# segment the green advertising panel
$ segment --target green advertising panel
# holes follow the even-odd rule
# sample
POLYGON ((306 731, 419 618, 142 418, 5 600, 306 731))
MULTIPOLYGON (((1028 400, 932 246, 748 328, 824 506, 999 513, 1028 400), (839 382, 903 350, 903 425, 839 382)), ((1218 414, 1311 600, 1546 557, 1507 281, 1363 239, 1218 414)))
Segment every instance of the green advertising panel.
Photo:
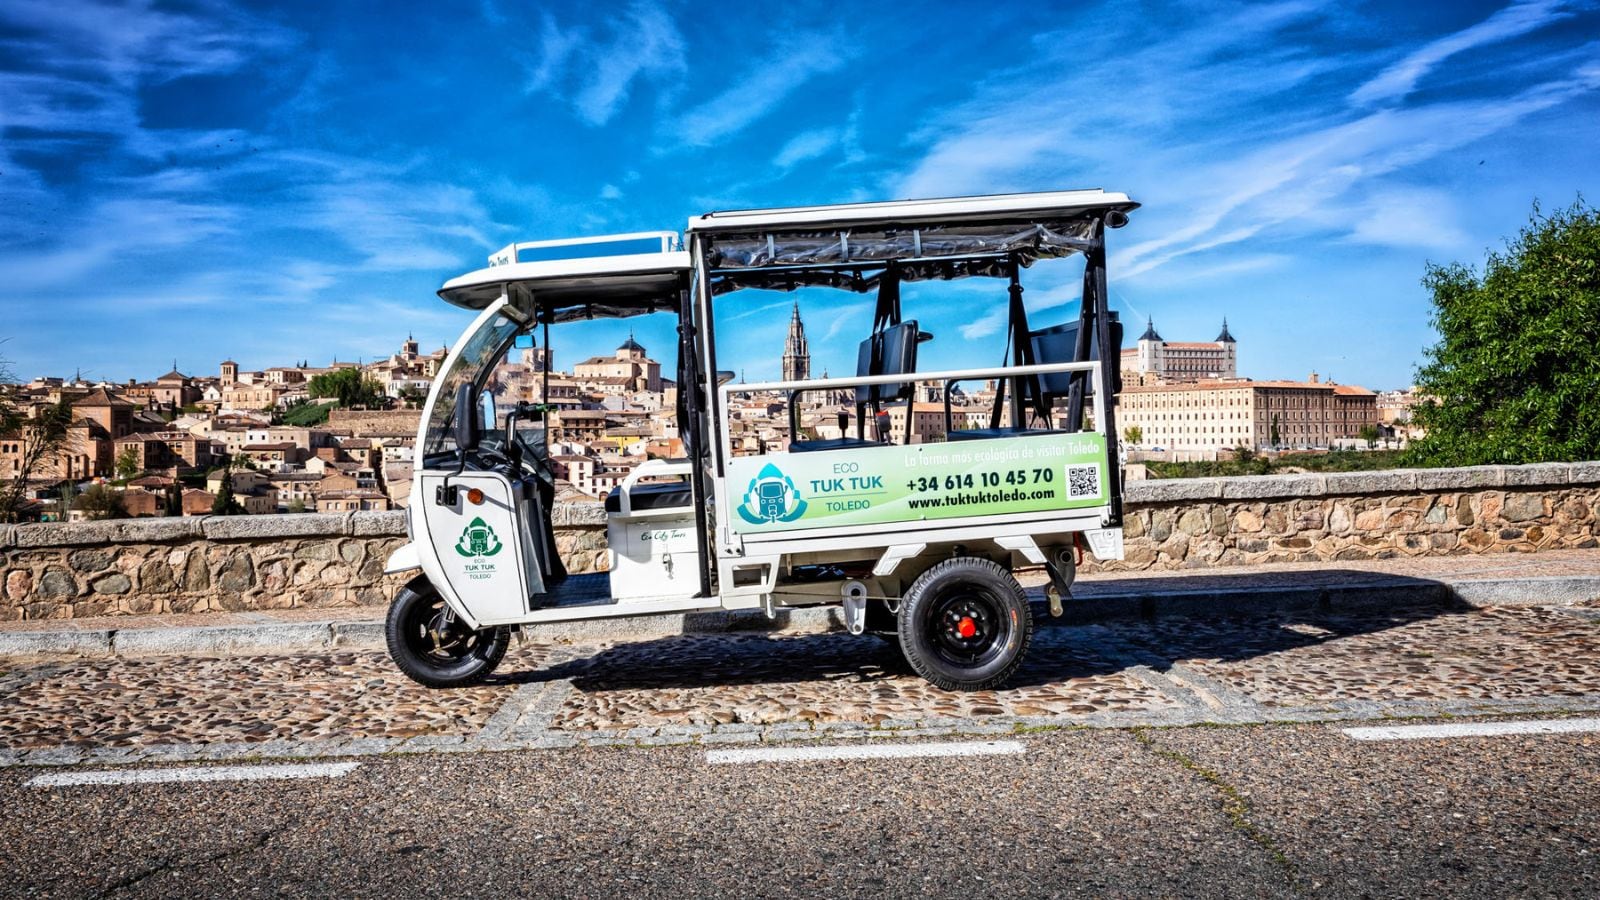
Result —
POLYGON ((1106 438, 1096 433, 1046 434, 1010 438, 904 446, 890 445, 820 452, 788 453, 736 458, 729 463, 728 484, 734 501, 733 530, 741 534, 1071 509, 1105 505, 1106 438))

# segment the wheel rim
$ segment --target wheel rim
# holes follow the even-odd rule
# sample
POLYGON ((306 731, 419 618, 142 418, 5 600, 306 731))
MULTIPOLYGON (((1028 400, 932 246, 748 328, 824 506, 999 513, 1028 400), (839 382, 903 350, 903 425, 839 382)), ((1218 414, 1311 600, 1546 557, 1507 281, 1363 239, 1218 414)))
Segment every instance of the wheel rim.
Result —
POLYGON ((1002 654, 1009 641, 1011 623, 999 598, 991 592, 974 584, 959 584, 943 589, 925 608, 921 623, 933 652, 945 662, 964 668, 975 668, 983 666, 1002 654))
POLYGON ((403 631, 408 648, 417 657, 433 665, 444 667, 458 663, 474 655, 484 640, 484 635, 467 628, 440 598, 415 603, 408 612, 403 631))

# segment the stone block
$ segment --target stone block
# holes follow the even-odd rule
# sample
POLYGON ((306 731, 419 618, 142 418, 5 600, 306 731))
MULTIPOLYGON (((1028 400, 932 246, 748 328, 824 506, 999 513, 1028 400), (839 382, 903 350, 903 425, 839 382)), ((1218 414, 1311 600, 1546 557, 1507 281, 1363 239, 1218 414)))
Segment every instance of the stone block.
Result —
POLYGON ((1568 464, 1568 483, 1575 485, 1587 485, 1600 484, 1600 461, 1584 461, 1568 464))
POLYGON ((1506 496, 1501 509, 1501 515, 1507 522, 1525 522, 1537 519, 1547 515, 1545 497, 1537 493, 1511 493, 1506 496))
POLYGON ((1240 476, 1217 479, 1221 483, 1222 497, 1226 499, 1265 499, 1272 498, 1318 496, 1326 493, 1323 476, 1316 474, 1297 474, 1272 476, 1240 476))
POLYGON ((98 593, 115 595, 124 594, 132 589, 132 582, 126 575, 119 573, 111 573, 95 579, 92 584, 93 590, 98 593))
POLYGON ((16 526, 13 533, 15 547, 54 547, 99 545, 111 542, 117 533, 117 522, 89 522, 85 523, 41 523, 16 526))
POLYGON ((69 600, 79 595, 80 588, 75 578, 67 570, 57 567, 47 568, 38 581, 34 594, 41 599, 57 601, 69 600))
POLYGON ((1394 470, 1390 471, 1328 473, 1323 476, 1328 494, 1369 494, 1410 492, 1416 490, 1416 474, 1414 470, 1394 470))
POLYGON ((229 592, 243 592, 255 586, 256 580, 253 562, 248 551, 242 551, 233 555, 218 571, 216 581, 219 588, 229 592))
POLYGON ((149 593, 167 593, 175 590, 177 586, 172 567, 163 559, 155 559, 145 562, 139 569, 139 591, 149 593))
POLYGON ((1124 498, 1127 504, 1149 504, 1211 499, 1221 498, 1221 479, 1211 478, 1179 478, 1175 479, 1158 479, 1129 482, 1125 485, 1124 498))
POLYGON ((347 534, 351 531, 349 514, 297 514, 291 515, 220 516, 206 517, 202 524, 203 535, 209 540, 296 538, 347 534))
POLYGON ((1424 491, 1438 491, 1498 487, 1504 483, 1506 466, 1475 466, 1469 467, 1416 470, 1417 488, 1424 491))
POLYGON ((389 511, 369 511, 353 513, 351 517, 352 533, 357 536, 406 536, 406 518, 407 514, 405 510, 391 510, 389 511))
POLYGON ((200 517, 159 517, 115 522, 116 541, 120 543, 158 543, 188 540, 202 536, 200 517))
POLYGON ((13 545, 15 526, 8 524, 0 524, 0 548, 9 547, 13 545))
POLYGON ((1537 487, 1565 485, 1569 483, 1571 472, 1571 465, 1562 463, 1543 463, 1537 464, 1504 467, 1504 486, 1537 487))
POLYGON ((17 569, 7 573, 3 583, 3 596, 13 602, 20 603, 31 593, 33 585, 33 577, 30 571, 17 569))
POLYGON ((108 630, 91 631, 0 632, 0 657, 15 656, 58 655, 106 656, 110 654, 112 633, 108 630))
POLYGON ((95 549, 93 550, 79 550, 69 553, 67 559, 69 567, 78 572, 91 573, 102 571, 110 567, 116 555, 113 549, 95 549))
POLYGON ((552 523, 558 527, 577 527, 590 526, 603 528, 606 524, 606 515, 603 505, 598 503, 555 503, 552 509, 552 523))

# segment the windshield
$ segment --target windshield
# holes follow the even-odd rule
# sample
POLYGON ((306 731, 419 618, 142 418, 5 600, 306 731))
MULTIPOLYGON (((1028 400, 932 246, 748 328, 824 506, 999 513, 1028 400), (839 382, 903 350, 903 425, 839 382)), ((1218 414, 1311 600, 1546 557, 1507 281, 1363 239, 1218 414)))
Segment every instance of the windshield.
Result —
POLYGON ((500 350, 520 328, 520 323, 500 313, 490 317, 469 340, 460 353, 453 357, 434 384, 435 397, 428 422, 424 452, 426 458, 441 453, 455 451, 456 447, 453 425, 453 414, 459 386, 463 384, 475 384, 486 368, 498 359, 500 350))

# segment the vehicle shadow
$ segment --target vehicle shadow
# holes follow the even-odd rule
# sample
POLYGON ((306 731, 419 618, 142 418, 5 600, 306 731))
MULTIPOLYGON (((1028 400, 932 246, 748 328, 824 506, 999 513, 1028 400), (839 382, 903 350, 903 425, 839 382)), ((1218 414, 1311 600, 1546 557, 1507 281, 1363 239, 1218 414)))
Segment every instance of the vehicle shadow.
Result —
MULTIPOLYGON (((1126 578, 1082 582, 1060 618, 1051 618, 1040 590, 1032 591, 1036 627, 1033 647, 1007 690, 1115 674, 1140 664, 1160 671, 1189 660, 1239 661, 1350 638, 1471 611, 1443 582, 1337 569, 1295 574, 1288 584, 1284 574, 1126 578)), ((515 657, 495 682, 519 684, 571 679, 575 689, 584 692, 826 682, 866 684, 915 674, 894 641, 871 635, 737 631, 678 635, 611 646, 591 655, 534 671, 515 672, 515 657)))

